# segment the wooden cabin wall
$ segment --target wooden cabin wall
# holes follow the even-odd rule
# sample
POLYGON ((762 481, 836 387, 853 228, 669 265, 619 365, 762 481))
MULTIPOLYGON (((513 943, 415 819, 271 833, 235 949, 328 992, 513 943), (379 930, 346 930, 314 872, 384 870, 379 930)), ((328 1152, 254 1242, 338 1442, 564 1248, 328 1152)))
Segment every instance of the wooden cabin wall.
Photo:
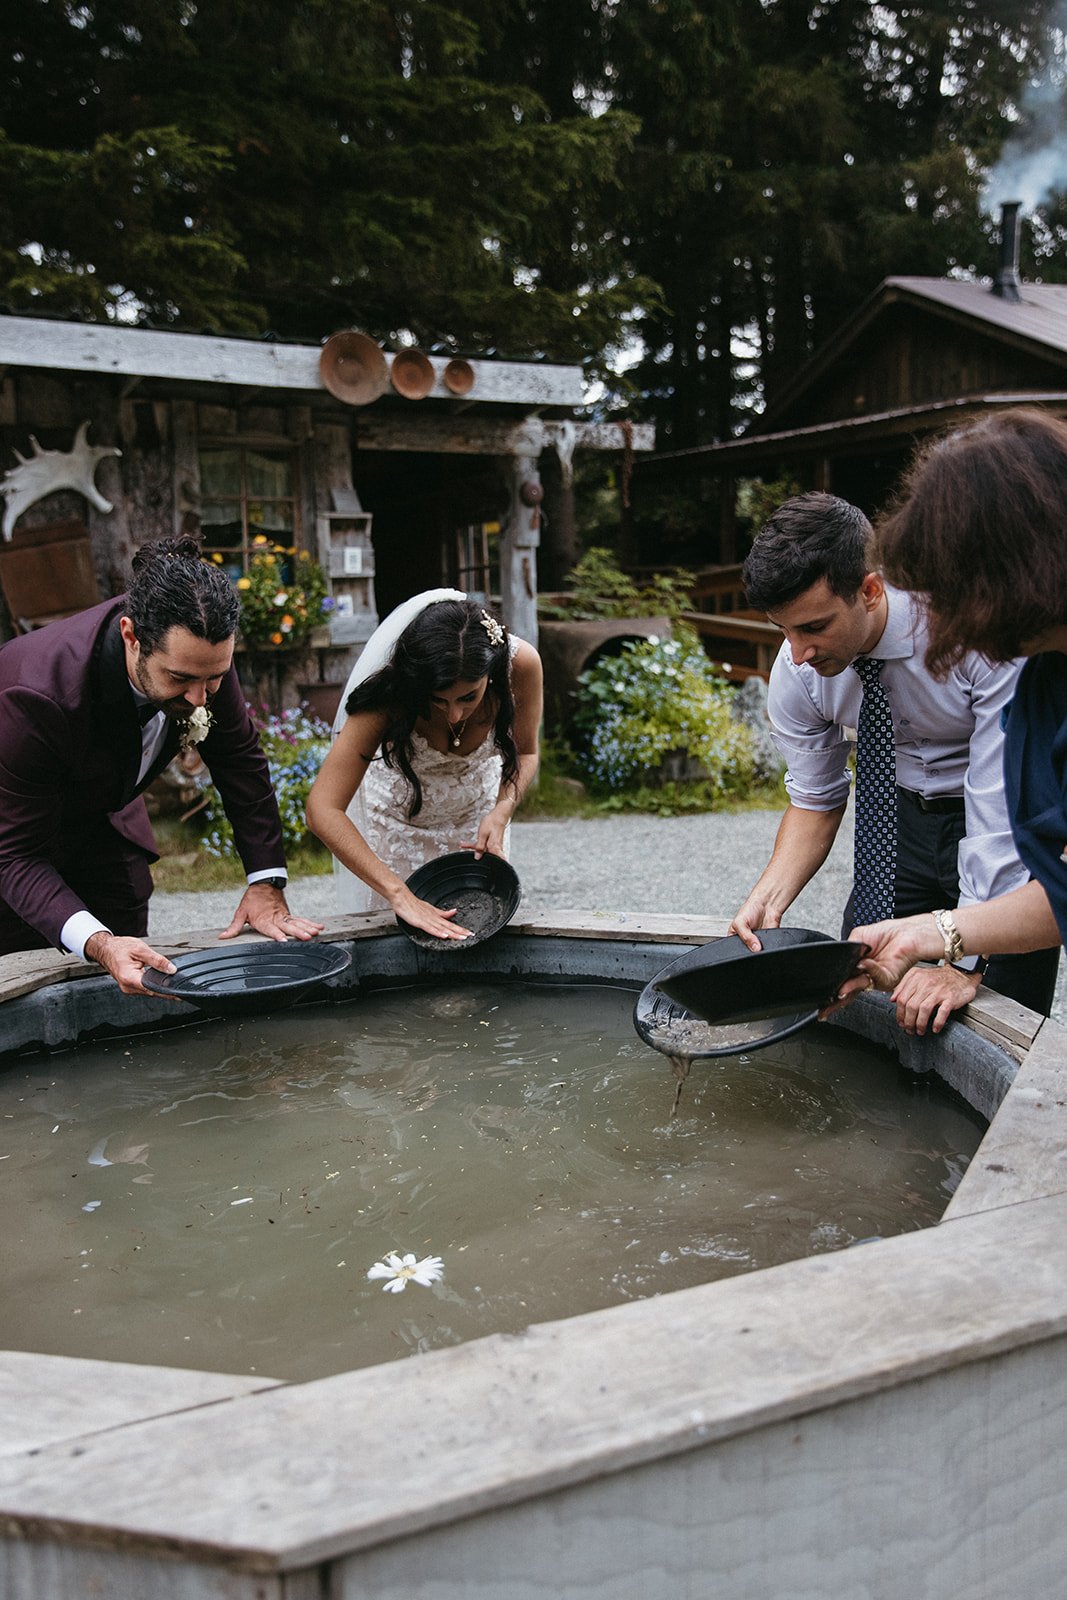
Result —
POLYGON ((32 370, 6 374, 0 387, 0 473, 18 465, 15 451, 29 458, 34 437, 45 450, 70 451, 79 425, 88 420, 90 445, 115 445, 123 454, 100 460, 93 480, 114 509, 101 513, 73 489, 54 492, 27 508, 17 523, 20 532, 70 518, 80 519, 87 528, 101 596, 122 593, 128 581, 132 554, 143 542, 200 530, 200 443, 203 438, 252 438, 296 447, 301 542, 316 554, 315 510, 331 508, 331 489, 352 486, 350 429, 346 421, 314 420, 309 405, 223 405, 170 396, 117 378, 61 374, 32 370))
MULTIPOLYGON (((28 457, 32 454, 31 435, 44 450, 70 451, 80 423, 89 420, 89 444, 124 448, 120 421, 121 385, 118 379, 87 376, 78 378, 38 371, 15 373, 6 385, 0 437, 0 467, 5 471, 18 465, 14 451, 28 457)), ((128 577, 130 556, 135 545, 136 504, 127 487, 131 464, 125 453, 122 458, 106 457, 97 466, 94 482, 102 494, 114 503, 110 513, 99 512, 79 492, 60 490, 31 505, 20 518, 17 527, 26 529, 78 516, 88 527, 94 567, 104 596, 121 592, 128 577)))
POLYGON ((806 391, 795 415, 776 415, 775 428, 819 423, 993 392, 1063 388, 1067 371, 1067 364, 1030 354, 986 333, 909 307, 895 306, 850 350, 848 362, 832 366, 823 379, 806 391))

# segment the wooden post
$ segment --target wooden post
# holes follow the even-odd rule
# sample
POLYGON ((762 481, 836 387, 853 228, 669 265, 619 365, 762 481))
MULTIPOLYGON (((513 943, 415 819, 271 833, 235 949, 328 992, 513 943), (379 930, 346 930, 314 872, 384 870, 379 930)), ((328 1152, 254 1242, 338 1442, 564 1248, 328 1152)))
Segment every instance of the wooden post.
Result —
POLYGON ((511 497, 504 524, 500 550, 501 598, 504 622, 509 629, 536 647, 538 634, 536 605, 537 585, 537 550, 540 540, 540 507, 543 491, 538 468, 541 426, 534 421, 529 428, 529 449, 507 459, 511 497))
POLYGON ((718 488, 719 509, 718 524, 718 548, 717 561, 724 564, 737 563, 736 480, 731 473, 720 478, 718 488))

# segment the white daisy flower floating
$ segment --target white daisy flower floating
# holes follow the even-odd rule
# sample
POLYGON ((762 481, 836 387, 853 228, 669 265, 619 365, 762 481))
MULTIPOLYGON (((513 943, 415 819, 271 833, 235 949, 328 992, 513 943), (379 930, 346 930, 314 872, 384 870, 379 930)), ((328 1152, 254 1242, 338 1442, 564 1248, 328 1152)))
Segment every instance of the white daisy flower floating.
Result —
POLYGON ((367 1272, 368 1280, 386 1279, 382 1286, 384 1291, 397 1293, 403 1292, 409 1280, 427 1288, 443 1277, 443 1260, 437 1256, 428 1256, 418 1261, 412 1252, 402 1256, 390 1251, 383 1261, 376 1262, 367 1272))

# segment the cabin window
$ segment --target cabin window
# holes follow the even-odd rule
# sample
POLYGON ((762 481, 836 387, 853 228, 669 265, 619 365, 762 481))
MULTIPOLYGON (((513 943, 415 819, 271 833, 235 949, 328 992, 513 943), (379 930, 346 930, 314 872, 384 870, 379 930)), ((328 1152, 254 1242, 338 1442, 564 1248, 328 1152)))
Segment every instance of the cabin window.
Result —
POLYGON ((492 596, 499 593, 500 579, 500 523, 494 521, 461 527, 456 530, 456 584, 473 598, 489 603, 492 596))
POLYGON ((296 545, 299 529, 295 452, 287 448, 229 444, 218 447, 203 446, 200 451, 201 533, 205 556, 221 556, 221 564, 232 579, 241 578, 264 539, 289 551, 296 545))

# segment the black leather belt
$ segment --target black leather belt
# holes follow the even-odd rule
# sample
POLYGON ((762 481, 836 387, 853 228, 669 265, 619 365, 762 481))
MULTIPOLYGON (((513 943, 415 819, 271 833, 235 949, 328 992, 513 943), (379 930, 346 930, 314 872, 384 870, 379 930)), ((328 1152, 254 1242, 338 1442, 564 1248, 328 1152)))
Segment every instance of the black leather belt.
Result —
POLYGON ((927 797, 898 785, 898 794, 907 802, 924 813, 963 813, 965 809, 965 799, 961 796, 949 796, 927 797))

